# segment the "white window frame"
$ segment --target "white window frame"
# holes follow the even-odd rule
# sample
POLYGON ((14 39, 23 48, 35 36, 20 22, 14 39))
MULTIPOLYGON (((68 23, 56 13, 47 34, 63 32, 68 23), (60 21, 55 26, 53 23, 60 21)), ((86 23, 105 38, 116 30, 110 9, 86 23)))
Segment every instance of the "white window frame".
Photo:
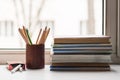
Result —
POLYGON ((106 25, 105 24, 106 28, 105 31, 106 29, 106 35, 107 35, 111 36, 111 40, 113 48, 112 59, 113 63, 120 63, 120 34, 119 36, 120 32, 120 25, 119 27, 120 19, 119 21, 120 17, 119 14, 120 16, 120 11, 119 7, 120 9, 119 3, 120 5, 120 1, 118 0, 106 0, 106 23, 105 21, 106 25))
MULTIPOLYGON (((103 15, 106 15, 105 22, 105 31, 106 33, 104 34, 111 36, 111 40, 113 48, 113 50, 112 59, 113 63, 120 63, 120 34, 119 36, 120 32, 120 23, 119 25, 120 21, 120 7, 119 9, 120 5, 119 7, 120 1, 118 0, 106 0, 105 4, 107 5, 103 7, 107 7, 105 8, 106 14, 103 15)), ((22 61, 25 62, 25 50, 0 50, 0 64, 6 64, 7 61, 16 61, 14 60, 18 61, 22 61)), ((46 62, 44 63, 49 64, 50 64, 50 49, 45 49, 45 60, 46 62)))

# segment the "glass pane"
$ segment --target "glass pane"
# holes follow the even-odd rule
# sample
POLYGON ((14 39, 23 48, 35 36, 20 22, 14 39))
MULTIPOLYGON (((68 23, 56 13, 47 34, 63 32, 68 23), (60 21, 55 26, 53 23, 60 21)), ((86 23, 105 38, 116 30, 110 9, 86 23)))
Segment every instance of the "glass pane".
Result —
POLYGON ((49 48, 53 39, 53 35, 56 36, 60 36, 87 35, 102 35, 102 24, 103 12, 102 8, 103 0, 0 0, 0 43, 0 48, 25 48, 25 43, 21 37, 18 31, 18 28, 23 26, 23 25, 29 29, 33 43, 35 43, 39 30, 42 26, 43 29, 46 25, 47 26, 51 28, 51 31, 47 40, 45 44, 46 48, 49 48))

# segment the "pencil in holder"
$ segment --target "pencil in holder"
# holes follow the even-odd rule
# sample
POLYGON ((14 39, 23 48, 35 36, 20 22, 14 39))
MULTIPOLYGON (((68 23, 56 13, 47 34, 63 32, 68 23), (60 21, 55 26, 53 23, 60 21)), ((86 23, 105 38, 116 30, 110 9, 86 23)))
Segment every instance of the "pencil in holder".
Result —
POLYGON ((45 62, 45 60, 44 57, 45 59, 44 54, 44 44, 36 45, 31 45, 27 44, 26 47, 26 68, 29 69, 40 69, 44 68, 45 62))

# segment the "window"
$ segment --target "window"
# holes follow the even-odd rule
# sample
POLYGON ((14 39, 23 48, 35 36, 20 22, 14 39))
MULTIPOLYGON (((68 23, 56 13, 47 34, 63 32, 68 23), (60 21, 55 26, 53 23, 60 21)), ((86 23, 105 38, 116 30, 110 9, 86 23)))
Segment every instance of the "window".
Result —
MULTIPOLYGON (((112 36, 112 40, 114 51, 118 51, 116 49, 116 45, 117 45, 115 41, 120 39, 117 39, 117 34, 113 32, 117 31, 116 30, 113 26, 116 26, 117 10, 118 5, 116 5, 119 0, 72 0, 0 0, 0 13, 1 11, 0 18, 0 48, 1 50, 0 55, 0 59, 4 62, 7 60, 11 60, 15 59, 16 61, 16 58, 10 59, 12 58, 7 59, 9 56, 12 57, 17 54, 13 54, 13 52, 5 51, 6 50, 15 50, 15 53, 21 53, 19 50, 24 50, 21 52, 24 53, 25 45, 25 43, 18 32, 18 27, 22 27, 23 25, 29 29, 31 33, 31 37, 33 42, 36 40, 40 27, 44 27, 47 26, 51 28, 51 31, 48 38, 47 37, 46 45, 45 43, 46 48, 50 48, 53 40, 54 35, 55 36, 64 36, 69 35, 67 36, 74 35, 104 35, 106 34, 112 36), (115 4, 111 6, 110 5, 111 3, 115 4), (7 53, 4 57, 4 54, 3 53, 7 53), (111 15, 115 15, 116 16, 111 16, 111 15), (108 12, 111 11, 111 13, 108 12)), ((18 60, 24 59, 25 55, 24 54, 20 54, 16 56, 20 56, 18 60)), ((116 52, 113 53, 116 55, 116 52)))
MULTIPOLYGON (((0 16, 0 41, 3 43, 0 43, 0 48, 24 48, 25 46, 25 44, 22 39, 18 32, 18 27, 25 26, 29 29, 30 29, 33 42, 35 42, 38 32, 40 27, 45 27, 47 24, 47 26, 52 28, 52 31, 54 28, 54 36, 59 35, 63 35, 61 36, 68 35, 86 35, 91 34, 98 35, 102 35, 102 13, 102 0, 33 0, 35 1, 29 0, 1 0, 0 5, 1 5, 0 10, 2 12, 0 16), (3 8, 4 6, 4 10, 3 8), (8 13, 9 11, 9 15, 8 13)), ((49 37, 49 38, 46 43, 46 47, 49 48, 50 48, 52 37, 49 37)), ((52 33, 49 35, 52 36, 52 33)))
POLYGON ((110 35, 111 37, 112 44, 113 48, 113 52, 112 57, 114 63, 120 63, 120 57, 119 59, 120 55, 120 34, 119 36, 120 32, 119 29, 120 31, 120 25, 119 27, 120 21, 120 9, 119 11, 120 7, 120 1, 118 0, 106 0, 106 28, 105 26, 106 30, 106 35, 110 35))
MULTIPOLYGON (((35 1, 29 0, 0 0, 0 12, 1 10, 0 19, 0 43, 1 41, 0 45, 0 49, 1 48, 7 49, 5 48, 14 49, 12 48, 17 49, 25 48, 25 43, 21 37, 18 31, 18 28, 23 26, 23 25, 29 29, 30 31, 31 29, 31 36, 33 39, 33 43, 37 37, 38 36, 34 36, 38 34, 37 32, 39 32, 39 28, 42 27, 49 26, 49 27, 53 26, 53 22, 50 18, 50 20, 41 21, 39 17, 42 7, 44 7, 44 3, 48 0, 33 0, 35 1)), ((50 42, 49 44, 47 40, 47 44, 49 45, 50 48, 50 42)), ((52 36, 48 39, 50 40, 52 36)))

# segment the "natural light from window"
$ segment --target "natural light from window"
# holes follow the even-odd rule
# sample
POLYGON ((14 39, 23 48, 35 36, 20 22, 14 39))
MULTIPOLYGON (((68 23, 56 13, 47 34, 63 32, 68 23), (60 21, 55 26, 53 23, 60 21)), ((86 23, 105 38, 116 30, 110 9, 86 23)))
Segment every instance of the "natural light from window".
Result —
POLYGON ((103 9, 102 4, 103 6, 103 0, 0 0, 0 48, 17 48, 15 49, 25 48, 26 45, 24 41, 18 32, 18 28, 23 26, 23 25, 29 29, 30 31, 33 43, 34 43, 37 37, 40 27, 43 27, 47 26, 51 28, 51 31, 45 45, 46 48, 50 48, 53 41, 53 36, 61 36, 88 35, 102 35, 102 30, 103 22, 102 24, 103 14, 103 9))

